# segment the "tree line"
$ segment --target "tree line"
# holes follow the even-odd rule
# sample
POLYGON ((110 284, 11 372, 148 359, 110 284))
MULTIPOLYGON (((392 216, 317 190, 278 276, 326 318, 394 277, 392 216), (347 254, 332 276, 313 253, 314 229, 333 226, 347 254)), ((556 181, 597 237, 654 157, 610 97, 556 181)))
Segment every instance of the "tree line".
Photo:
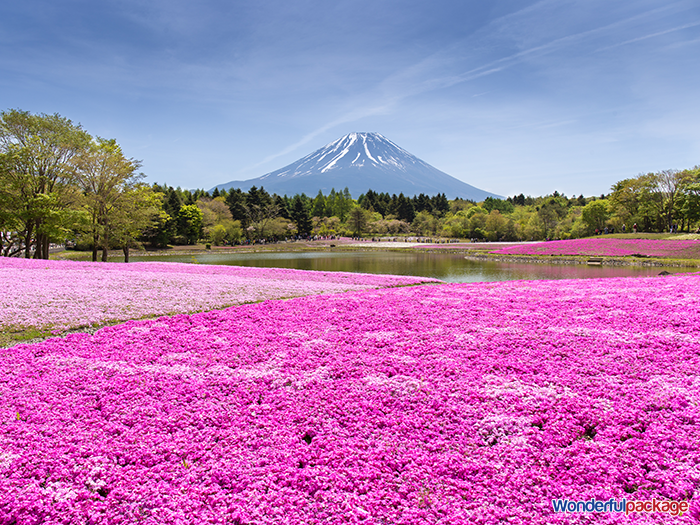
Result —
POLYGON ((578 238, 599 233, 637 230, 650 232, 695 230, 700 220, 700 167, 649 173, 614 183, 609 194, 598 197, 568 197, 557 192, 541 197, 519 195, 505 199, 488 198, 478 203, 462 199, 447 200, 445 194, 408 196, 368 191, 354 200, 347 189, 309 197, 302 193, 291 197, 268 193, 262 186, 247 190, 189 190, 144 182, 140 161, 127 157, 115 140, 91 136, 80 126, 59 115, 34 114, 19 110, 0 112, 0 255, 47 258, 52 244, 74 243, 78 248, 92 250, 92 260, 106 260, 109 249, 121 249, 128 261, 129 250, 147 243, 156 247, 204 242, 216 245, 275 241, 316 236, 394 236, 403 235, 496 241, 510 241, 578 238))
POLYGON ((26 111, 11 110, 0 113, 0 253, 4 256, 18 256, 48 259, 51 244, 79 236, 89 240, 94 261, 102 249, 102 260, 106 260, 108 248, 122 248, 128 259, 128 249, 135 244, 162 207, 159 195, 143 182, 144 175, 139 172, 140 162, 132 158, 127 158, 115 140, 91 136, 82 127, 59 115, 33 115, 26 111))

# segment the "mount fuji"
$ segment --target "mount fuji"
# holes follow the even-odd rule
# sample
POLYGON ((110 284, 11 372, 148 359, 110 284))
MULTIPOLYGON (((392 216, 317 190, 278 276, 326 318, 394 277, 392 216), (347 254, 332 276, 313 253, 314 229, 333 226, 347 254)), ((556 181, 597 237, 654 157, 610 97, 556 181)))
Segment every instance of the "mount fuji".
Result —
POLYGON ((354 198, 371 189, 377 193, 402 194, 410 197, 421 193, 428 195, 443 193, 450 199, 458 197, 475 201, 481 201, 488 197, 501 198, 501 197, 469 185, 437 169, 411 154, 378 133, 351 133, 287 166, 257 178, 241 181, 233 181, 215 186, 219 189, 239 188, 246 191, 252 186, 263 187, 270 193, 293 195, 302 192, 312 197, 320 190, 326 195, 333 187, 338 192, 347 187, 354 198))

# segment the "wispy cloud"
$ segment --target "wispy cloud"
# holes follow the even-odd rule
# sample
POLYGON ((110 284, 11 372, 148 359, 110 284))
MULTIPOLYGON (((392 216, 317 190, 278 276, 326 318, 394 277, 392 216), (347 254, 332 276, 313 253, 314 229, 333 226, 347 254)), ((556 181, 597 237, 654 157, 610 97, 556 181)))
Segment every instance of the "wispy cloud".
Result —
POLYGON ((657 32, 643 36, 634 38, 608 46, 600 48, 595 51, 599 52, 616 48, 641 41, 653 38, 675 32, 693 27, 700 26, 700 21, 688 24, 687 24, 669 29, 664 31, 657 32))
MULTIPOLYGON (((598 27, 551 40, 543 44, 531 47, 485 63, 458 74, 444 75, 444 71, 451 68, 461 59, 455 49, 466 44, 462 42, 435 53, 387 77, 371 92, 360 97, 364 102, 357 102, 358 109, 352 110, 306 134, 294 143, 242 171, 249 172, 271 161, 288 154, 307 144, 320 135, 340 125, 354 122, 367 117, 388 112, 404 100, 417 95, 446 88, 496 74, 521 63, 531 57, 554 53, 562 49, 603 34, 611 33, 642 18, 647 18, 669 7, 664 7, 652 10, 598 27), (367 100, 380 100, 369 104, 367 100)), ((544 0, 523 9, 492 21, 482 32, 490 33, 497 29, 504 33, 507 26, 518 23, 519 16, 535 14, 540 10, 554 4, 549 0, 544 0)), ((617 44, 615 46, 625 45, 639 39, 648 38, 699 24, 689 24, 681 27, 617 44)))
POLYGON ((266 157, 259 162, 243 169, 241 173, 247 173, 273 160, 290 153, 307 144, 320 135, 337 126, 362 119, 363 118, 384 113, 388 110, 392 102, 388 101, 380 105, 364 108, 349 112, 334 120, 308 133, 296 142, 277 152, 266 157))

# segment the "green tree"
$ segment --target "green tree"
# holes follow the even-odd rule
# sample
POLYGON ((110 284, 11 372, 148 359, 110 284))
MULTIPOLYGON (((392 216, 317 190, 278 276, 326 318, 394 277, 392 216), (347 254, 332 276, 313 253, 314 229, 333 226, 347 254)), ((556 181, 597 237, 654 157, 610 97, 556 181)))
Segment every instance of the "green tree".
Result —
POLYGON ((582 220, 588 227, 589 233, 592 233, 596 229, 603 230, 609 217, 607 200, 598 200, 588 203, 582 210, 582 220))
POLYGON ((314 217, 322 218, 326 215, 324 215, 326 204, 326 199, 321 190, 320 189, 317 195, 313 201, 311 213, 313 218, 314 217))
POLYGON ((544 237, 550 237, 555 229, 559 221, 567 215, 568 211, 568 199, 562 198, 558 196, 545 197, 544 202, 539 205, 537 211, 544 229, 544 237))
POLYGON ((17 237, 27 258, 32 255, 36 258, 48 259, 50 242, 61 240, 60 235, 65 235, 66 227, 75 214, 77 193, 73 185, 75 174, 72 159, 89 147, 90 137, 80 126, 57 114, 51 115, 42 114, 36 115, 20 110, 0 112, 0 156, 3 160, 1 173, 4 197, 5 212, 13 216, 13 225, 18 233, 17 237))
POLYGON ((691 170, 686 170, 688 183, 684 187, 677 200, 677 214, 685 224, 686 231, 689 231, 692 224, 700 220, 700 167, 696 167, 691 170))
POLYGON ((347 223, 353 234, 353 236, 360 237, 367 228, 369 220, 369 212, 358 205, 350 209, 347 223))
POLYGON ((156 192, 148 185, 141 183, 137 183, 132 186, 125 186, 122 191, 122 195, 116 204, 109 219, 110 241, 113 246, 122 250, 124 255, 124 262, 129 263, 130 249, 137 245, 137 241, 147 229, 153 226, 161 217, 163 203, 162 194, 156 192))
POLYGON ((246 194, 237 188, 232 188, 225 198, 225 202, 229 208, 233 220, 237 220, 240 221, 243 227, 247 226, 248 214, 248 209, 246 203, 246 194))
POLYGON ((439 224, 438 220, 427 211, 419 211, 416 215, 412 223, 411 227, 414 232, 420 235, 436 235, 439 224))
POLYGON ((441 193, 433 197, 431 200, 432 207, 434 216, 439 218, 445 216, 450 210, 450 206, 445 194, 441 193))
POLYGON ((288 208, 287 201, 282 197, 275 194, 274 203, 277 208, 278 216, 286 220, 291 220, 291 214, 288 208))
POLYGON ((489 213, 494 210, 498 210, 501 214, 506 215, 510 214, 514 211, 514 207, 513 203, 506 200, 488 197, 484 201, 483 206, 489 213))
POLYGON ((195 244, 200 237, 202 232, 202 228, 203 216, 202 212, 196 204, 189 204, 181 207, 178 217, 178 230, 185 239, 187 245, 195 244))
POLYGON ((483 220, 475 224, 474 228, 471 227, 472 225, 471 218, 477 215, 484 216, 484 214, 471 213, 470 215, 466 210, 461 210, 456 213, 448 213, 442 221, 442 235, 454 238, 462 238, 475 237, 473 229, 483 225, 483 220))
POLYGON ((401 192, 397 199, 396 210, 396 214, 399 219, 410 223, 414 220, 415 216, 415 210, 411 199, 406 198, 401 192))
POLYGON ((655 176, 658 192, 661 194, 663 203, 661 213, 661 218, 663 221, 666 229, 675 225, 675 213, 678 208, 677 200, 683 195, 685 186, 693 182, 693 177, 691 172, 687 170, 682 171, 676 170, 665 170, 655 174, 655 176))
MULTIPOLYGON (((125 157, 120 146, 112 139, 97 138, 86 151, 76 158, 77 178, 85 197, 85 206, 90 216, 90 233, 92 237, 92 260, 96 262, 98 249, 102 249, 102 261, 106 261, 111 237, 117 237, 118 223, 127 221, 130 213, 135 213, 139 205, 135 196, 145 196, 146 189, 135 191, 144 175, 137 172, 141 162, 125 157)), ((122 231, 128 231, 126 227, 122 225, 122 231)))
POLYGON ((297 231, 300 235, 305 236, 311 234, 313 227, 312 219, 307 206, 299 195, 295 195, 292 201, 292 208, 291 212, 292 219, 296 225, 297 231))
POLYGON ((250 188, 246 197, 247 222, 248 226, 247 229, 251 235, 257 238, 264 238, 267 232, 267 228, 270 223, 279 216, 279 209, 273 199, 263 187, 257 188, 254 186, 250 188))
POLYGON ((498 209, 494 208, 487 216, 485 222, 485 228, 488 240, 491 241, 496 241, 500 240, 505 236, 507 228, 509 222, 506 217, 504 217, 498 209))

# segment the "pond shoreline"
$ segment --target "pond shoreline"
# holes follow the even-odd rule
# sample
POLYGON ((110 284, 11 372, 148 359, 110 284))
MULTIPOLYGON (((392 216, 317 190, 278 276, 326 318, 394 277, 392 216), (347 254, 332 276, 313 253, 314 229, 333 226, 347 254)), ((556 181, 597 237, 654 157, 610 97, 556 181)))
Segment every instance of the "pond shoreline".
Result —
POLYGON ((627 258, 596 256, 515 256, 508 256, 493 254, 472 254, 465 256, 465 259, 477 261, 525 263, 534 264, 590 265, 592 264, 606 266, 627 266, 650 267, 674 267, 685 268, 700 267, 700 261, 692 260, 678 260, 655 258, 627 258), (590 263, 591 260, 595 260, 595 263, 590 263))
MULTIPOLYGON (((591 259, 598 259, 597 265, 608 266, 665 267, 693 268, 700 267, 700 259, 668 259, 657 257, 640 258, 632 257, 554 255, 502 255, 489 253, 485 250, 495 250, 506 244, 530 244, 528 243, 477 243, 473 248, 467 243, 447 243, 443 244, 425 243, 412 243, 405 245, 400 242, 393 243, 365 241, 365 242, 346 243, 334 241, 317 241, 307 242, 296 242, 229 247, 215 247, 209 250, 204 247, 179 247, 175 249, 135 250, 131 252, 131 257, 137 258, 190 256, 194 258, 198 256, 215 254, 219 255, 321 252, 391 252, 462 255, 469 260, 495 262, 535 264, 572 265, 588 265, 591 259)), ((51 258, 62 259, 85 260, 90 256, 88 252, 64 251, 56 254, 51 258)), ((109 260, 113 260, 124 256, 120 250, 114 250, 109 252, 109 260)))

